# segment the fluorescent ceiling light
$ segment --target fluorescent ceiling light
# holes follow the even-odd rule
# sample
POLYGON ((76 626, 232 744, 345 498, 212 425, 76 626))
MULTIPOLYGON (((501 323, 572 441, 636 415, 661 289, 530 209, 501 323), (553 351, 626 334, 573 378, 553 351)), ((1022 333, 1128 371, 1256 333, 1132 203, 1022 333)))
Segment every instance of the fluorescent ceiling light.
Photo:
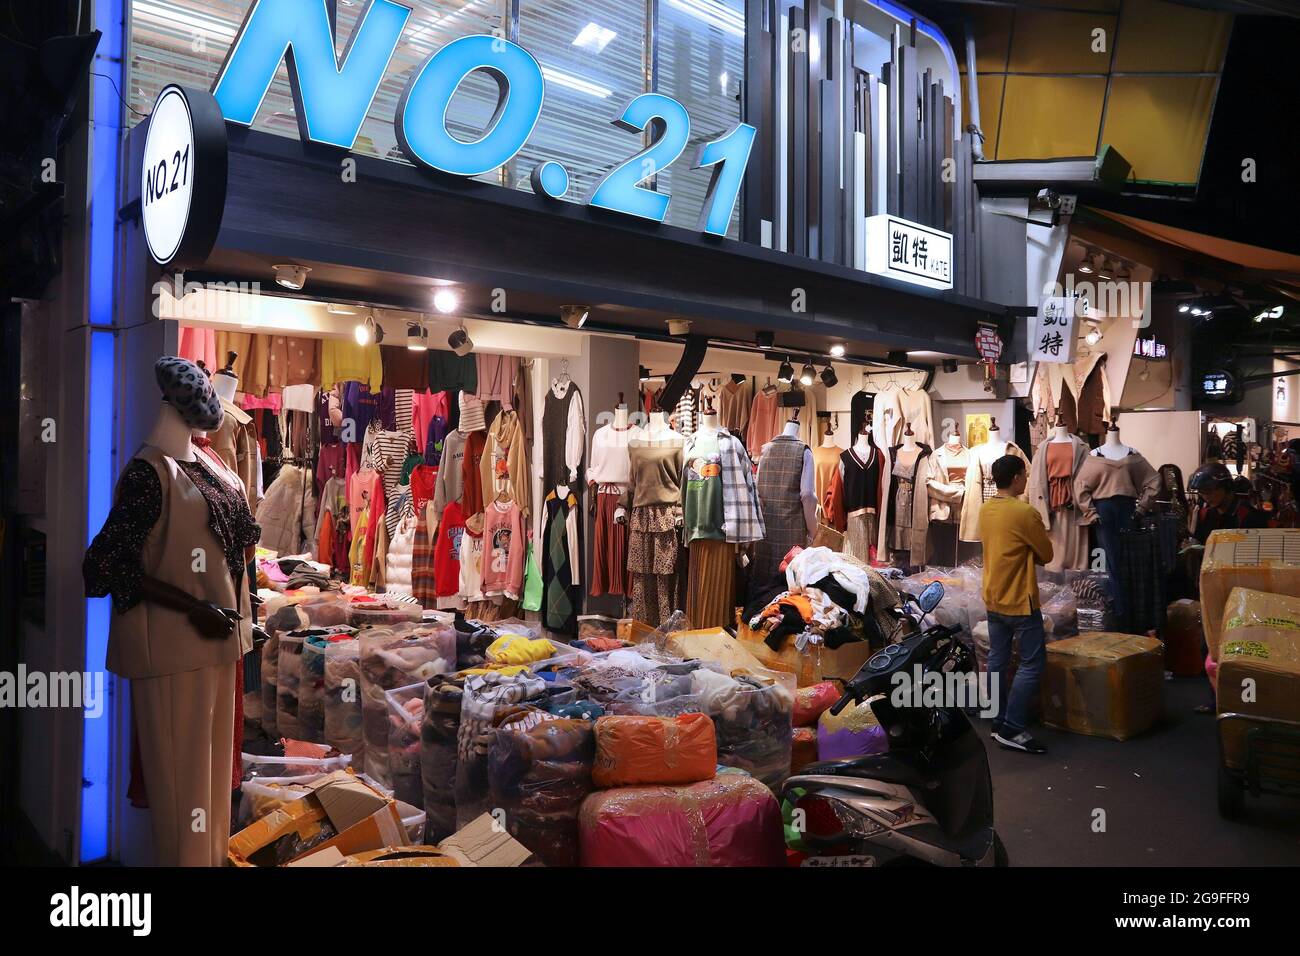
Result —
POLYGON ((730 8, 714 0, 667 0, 670 5, 719 29, 737 36, 744 36, 744 18, 741 12, 730 8))
POLYGON ((132 14, 156 22, 181 26, 193 31, 209 33, 232 39, 236 36, 237 30, 234 23, 194 12, 136 0, 131 7, 132 14))
POLYGON ((543 65, 542 72, 547 80, 558 85, 566 87, 585 94, 604 99, 612 95, 612 90, 606 87, 600 86, 569 74, 543 65))
POLYGON ((598 54, 616 37, 617 33, 594 22, 589 22, 579 33, 571 45, 590 50, 598 54))

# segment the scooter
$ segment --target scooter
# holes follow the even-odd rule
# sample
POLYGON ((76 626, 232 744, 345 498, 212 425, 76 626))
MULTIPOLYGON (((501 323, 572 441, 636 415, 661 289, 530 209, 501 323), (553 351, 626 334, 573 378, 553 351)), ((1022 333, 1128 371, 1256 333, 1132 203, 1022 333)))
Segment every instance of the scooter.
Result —
POLYGON ((934 581, 917 598, 919 632, 874 654, 849 681, 830 713, 837 714, 849 704, 868 700, 890 744, 886 753, 815 763, 785 781, 781 795, 792 808, 791 824, 809 853, 803 865, 841 866, 912 865, 959 866, 1009 866, 1007 852, 994 828, 992 783, 984 742, 961 707, 951 700, 944 706, 896 706, 890 699, 895 674, 936 673, 975 673, 974 653, 956 638, 957 628, 938 626, 924 627, 924 619, 943 599, 943 585, 934 581))

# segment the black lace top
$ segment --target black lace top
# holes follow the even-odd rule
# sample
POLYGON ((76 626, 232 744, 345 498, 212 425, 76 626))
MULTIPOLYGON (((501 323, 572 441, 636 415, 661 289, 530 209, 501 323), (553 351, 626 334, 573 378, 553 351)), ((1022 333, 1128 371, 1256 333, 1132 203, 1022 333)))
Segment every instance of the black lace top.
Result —
MULTIPOLYGON (((83 577, 87 597, 100 597, 111 594, 115 608, 120 614, 139 603, 144 573, 141 559, 145 540, 161 515, 162 489, 157 473, 149 463, 141 459, 132 459, 119 482, 116 501, 104 525, 91 544, 83 560, 83 577)), ((176 462, 201 492, 208 505, 208 525, 220 545, 232 578, 238 588, 243 577, 245 548, 260 541, 260 531, 241 492, 219 478, 209 467, 197 460, 176 462)))

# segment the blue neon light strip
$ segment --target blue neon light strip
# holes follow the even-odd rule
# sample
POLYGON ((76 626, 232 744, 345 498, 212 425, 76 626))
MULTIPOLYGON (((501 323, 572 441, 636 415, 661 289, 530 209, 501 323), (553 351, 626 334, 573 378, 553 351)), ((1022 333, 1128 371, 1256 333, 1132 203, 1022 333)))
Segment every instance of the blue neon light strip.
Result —
MULTIPOLYGON (((112 331, 115 278, 115 233, 119 170, 118 153, 121 130, 121 106, 108 78, 93 76, 93 111, 88 319, 91 326, 87 396, 87 540, 96 535, 106 519, 112 502, 115 470, 113 437, 115 421, 116 333, 112 331)), ((110 854, 109 837, 113 802, 111 764, 113 744, 112 707, 105 707, 98 718, 83 720, 80 861, 85 863, 106 858, 110 854)), ((95 72, 112 76, 122 89, 123 11, 122 0, 96 3, 96 26, 103 34, 95 62, 95 72)), ((110 609, 109 598, 86 599, 85 670, 89 673, 104 671, 110 609)), ((105 690, 110 701, 114 693, 112 676, 105 673, 105 690)))

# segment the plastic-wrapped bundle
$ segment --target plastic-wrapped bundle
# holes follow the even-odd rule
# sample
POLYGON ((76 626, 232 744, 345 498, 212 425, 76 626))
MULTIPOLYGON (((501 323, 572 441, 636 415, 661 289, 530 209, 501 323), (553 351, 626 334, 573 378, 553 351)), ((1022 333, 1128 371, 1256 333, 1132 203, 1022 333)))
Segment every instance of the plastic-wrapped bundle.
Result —
POLYGON ((285 756, 241 754, 243 779, 292 777, 310 775, 318 775, 346 769, 352 765, 352 756, 347 754, 329 754, 329 748, 319 745, 319 756, 285 756))
POLYGON ((363 726, 359 639, 354 639, 330 643, 325 649, 325 740, 329 745, 342 752, 352 754, 354 767, 364 771, 366 760, 363 726))
POLYGON ((325 651, 332 636, 315 634, 305 637, 300 663, 301 671, 298 701, 298 715, 301 738, 312 742, 324 742, 324 707, 325 651))
POLYGON ((413 805, 422 805, 423 801, 420 755, 420 728, 423 716, 426 683, 422 682, 386 692, 385 696, 388 709, 388 768, 392 789, 397 799, 413 805))
POLYGON ((407 624, 392 628, 375 628, 360 634, 360 653, 363 732, 366 748, 366 772, 385 786, 392 786, 388 763, 388 738, 389 718, 385 692, 425 681, 433 676, 454 671, 456 656, 456 635, 453 627, 440 624, 428 626, 407 624))
POLYGON ((551 686, 548 682, 524 670, 516 675, 493 672, 471 675, 465 679, 457 738, 455 798, 457 829, 465 826, 492 808, 488 777, 488 756, 493 738, 495 720, 499 714, 525 701, 539 701, 546 697, 551 686))
POLYGON ((1072 589, 1067 586, 1042 585, 1040 589, 1040 604, 1048 640, 1057 640, 1078 635, 1079 629, 1077 599, 1072 589))
POLYGON ((838 715, 832 715, 828 710, 819 717, 817 732, 817 751, 819 760, 830 760, 856 757, 888 751, 888 738, 871 708, 869 700, 858 704, 850 704, 838 715))
POLYGON ((306 784, 317 778, 315 774, 306 776, 266 777, 252 778, 242 782, 240 802, 232 822, 232 833, 238 832, 270 813, 310 793, 306 784))
POLYGON ((420 623, 423 617, 423 608, 418 604, 410 604, 388 600, 371 596, 352 600, 347 611, 347 624, 357 627, 395 627, 403 625, 420 623))
POLYGON ((593 789, 591 774, 595 751, 594 736, 590 720, 558 718, 534 707, 522 706, 501 716, 489 750, 488 767, 489 788, 494 805, 505 810, 507 831, 548 866, 578 866, 578 816, 583 801, 593 789))
POLYGON ((262 728, 265 735, 273 740, 279 737, 277 722, 277 677, 279 642, 279 635, 272 632, 262 646, 261 659, 261 712, 262 728))
POLYGON ((711 780, 683 786, 628 787, 594 792, 583 803, 580 813, 580 845, 582 866, 784 866, 785 848, 780 808, 772 792, 758 781, 742 773, 724 773, 711 780))
POLYGON ((291 633, 279 636, 277 676, 276 711, 277 732, 279 736, 297 740, 304 739, 298 717, 299 701, 299 689, 301 677, 301 660, 304 641, 304 635, 291 633))
POLYGON ((424 694, 420 744, 420 762, 424 808, 427 815, 426 839, 433 845, 456 832, 455 784, 457 757, 457 735, 460 722, 464 679, 452 676, 437 676, 429 680, 424 694))
POLYGON ((261 669, 261 647, 259 643, 242 661, 244 685, 242 705, 243 713, 243 742, 257 741, 263 734, 262 710, 261 669))
POLYGON ((700 700, 701 710, 713 719, 716 733, 718 764, 746 771, 776 792, 790 772, 794 700, 794 675, 768 671, 759 674, 737 673, 729 675, 708 667, 701 667, 692 673, 692 695, 700 700))
POLYGON ((599 787, 635 786, 645 784, 685 784, 711 778, 717 769, 716 735, 712 720, 704 713, 687 713, 672 717, 634 716, 608 716, 600 718, 595 724, 597 752, 592 778, 599 787))
POLYGON ((1077 628, 1080 633, 1107 631, 1108 618, 1112 612, 1112 603, 1110 597, 1108 576, 1102 572, 1069 572, 1067 576, 1067 582, 1076 599, 1076 610, 1077 628))

